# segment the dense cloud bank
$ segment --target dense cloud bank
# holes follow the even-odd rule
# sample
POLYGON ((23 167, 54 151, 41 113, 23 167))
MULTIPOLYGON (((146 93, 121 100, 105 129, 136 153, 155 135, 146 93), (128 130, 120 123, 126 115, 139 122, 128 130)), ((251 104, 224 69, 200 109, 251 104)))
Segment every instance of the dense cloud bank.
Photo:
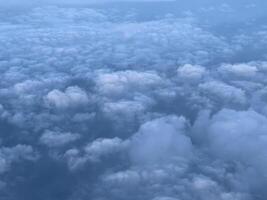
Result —
POLYGON ((125 9, 125 4, 108 7, 43 6, 21 9, 3 9, 0 18, 0 199, 7 200, 164 200, 247 200, 266 200, 267 168, 267 56, 266 47, 267 41, 266 16, 259 13, 263 5, 257 1, 253 3, 204 4, 196 9, 179 10, 179 2, 173 4, 179 11, 172 10, 153 13, 152 10, 169 7, 169 3, 147 4, 131 4, 131 8, 125 9))

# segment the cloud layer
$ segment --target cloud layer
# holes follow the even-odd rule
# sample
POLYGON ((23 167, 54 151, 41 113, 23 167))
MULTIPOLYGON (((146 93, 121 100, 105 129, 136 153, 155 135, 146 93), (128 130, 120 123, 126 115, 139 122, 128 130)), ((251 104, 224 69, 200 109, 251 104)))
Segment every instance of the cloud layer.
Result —
POLYGON ((76 6, 42 6, 18 9, 8 8, 0 16, 0 199, 11 200, 88 200, 204 200, 208 199, 229 200, 265 200, 267 196, 265 188, 267 181, 267 108, 266 104, 267 94, 266 82, 267 68, 267 54, 265 50, 267 39, 265 16, 260 14, 262 4, 257 1, 248 3, 211 3, 206 1, 196 9, 184 4, 163 2, 159 3, 131 4, 132 8, 125 9, 124 4, 94 7, 76 6), (170 4, 178 7, 172 11, 170 4), (163 8, 160 12, 156 8, 163 8))

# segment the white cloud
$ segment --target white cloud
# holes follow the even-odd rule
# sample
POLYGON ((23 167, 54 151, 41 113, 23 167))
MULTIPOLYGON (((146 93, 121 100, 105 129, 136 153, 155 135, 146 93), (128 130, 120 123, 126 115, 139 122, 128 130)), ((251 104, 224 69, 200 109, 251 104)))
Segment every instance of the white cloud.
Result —
MULTIPOLYGON (((265 144, 267 141, 267 136, 265 133, 267 129, 266 123, 267 119, 265 116, 261 115, 256 112, 251 110, 246 111, 222 110, 205 123, 207 127, 204 126, 202 131, 206 131, 207 139, 206 141, 211 145, 210 149, 210 153, 220 157, 223 159, 238 160, 244 162, 250 162, 261 157, 261 155, 263 159, 265 156, 265 144)), ((203 120, 201 116, 199 120, 203 120)), ((203 125, 204 123, 200 123, 203 125)))
POLYGON ((62 109, 74 107, 83 106, 89 103, 89 99, 85 91, 76 86, 71 86, 73 87, 69 87, 64 91, 66 92, 62 92, 56 89, 49 92, 45 98, 45 100, 48 105, 49 106, 54 107, 60 109, 62 109))
POLYGON ((196 123, 193 137, 195 142, 200 144, 205 151, 215 159, 219 159, 225 162, 234 163, 236 170, 236 178, 242 183, 238 183, 238 187, 261 188, 261 185, 264 185, 266 181, 265 175, 267 162, 266 155, 266 147, 267 137, 266 133, 267 127, 266 125, 267 119, 266 117, 252 110, 246 111, 237 111, 224 109, 210 118, 206 113, 201 114, 196 123), (241 182, 245 180, 245 184, 241 182))
POLYGON ((112 73, 100 73, 96 81, 97 87, 100 93, 109 96, 128 95, 129 92, 141 92, 143 91, 152 89, 164 83, 163 79, 156 73, 152 71, 142 72, 126 70, 127 71, 120 71, 112 73))
MULTIPOLYGON (((23 184, 23 194, 26 199, 33 199, 33 195, 43 193, 41 199, 54 199, 59 187, 65 199, 73 200, 82 199, 186 200, 199 199, 237 200, 266 199, 266 137, 267 97, 266 82, 266 31, 262 22, 250 21, 252 17, 244 23, 229 24, 229 18, 241 20, 241 11, 231 4, 214 6, 210 4, 204 11, 197 3, 197 12, 190 4, 190 10, 180 15, 177 7, 167 15, 162 7, 157 10, 151 9, 150 4, 139 9, 140 4, 131 4, 131 8, 137 5, 138 9, 119 8, 113 4, 109 7, 42 6, 38 1, 34 2, 40 7, 29 9, 7 10, 0 13, 0 129, 1 133, 0 164, 1 179, 0 184, 0 193, 6 189, 7 199, 16 199, 22 195, 19 189, 23 184), (29 160, 36 161, 36 165, 27 164, 29 160), (221 27, 221 20, 229 28, 221 27), (39 151, 40 161, 36 160, 38 156, 35 150, 39 151)), ((19 6, 18 1, 10 0, 15 4, 19 6)))
POLYGON ((65 153, 64 157, 67 159, 69 167, 71 170, 75 170, 81 168, 85 163, 90 162, 94 163, 95 162, 99 162, 106 157, 114 154, 119 153, 127 149, 128 145, 128 141, 124 141, 121 139, 116 137, 114 138, 99 138, 88 144, 81 151, 77 149, 70 149, 65 153))
POLYGON ((238 78, 242 78, 242 77, 246 78, 250 78, 255 76, 258 71, 257 67, 252 65, 244 64, 235 64, 237 65, 224 64, 218 69, 219 71, 220 72, 229 78, 231 78, 228 76, 237 76, 238 78))
POLYGON ((177 69, 178 75, 178 79, 181 79, 190 82, 200 81, 207 72, 207 70, 203 67, 202 66, 186 64, 182 66, 177 69))
POLYGON ((9 169, 12 163, 15 163, 20 161, 21 160, 26 160, 33 161, 37 159, 38 157, 38 156, 31 146, 23 145, 17 145, 13 147, 1 147, 0 150, 0 173, 3 173, 9 169))
POLYGON ((50 131, 48 130, 43 133, 44 134, 40 137, 40 141, 43 145, 44 144, 49 147, 58 147, 63 146, 71 142, 75 141, 81 137, 79 134, 71 133, 67 132, 67 133, 56 131, 50 131))
POLYGON ((186 120, 182 117, 179 118, 175 116, 167 116, 147 122, 141 126, 139 131, 134 136, 132 140, 130 149, 132 161, 138 164, 152 164, 156 163, 160 164, 161 162, 165 163, 173 159, 183 159, 187 160, 192 156, 193 152, 193 148, 192 144, 190 140, 185 134, 186 124, 186 120))
POLYGON ((85 147, 85 152, 89 158, 89 159, 93 160, 97 160, 103 156, 110 154, 112 154, 120 151, 126 148, 127 146, 127 142, 122 141, 121 139, 117 138, 107 139, 109 138, 104 138, 102 139, 98 139, 89 144, 85 147))
POLYGON ((208 81, 210 82, 201 83, 199 86, 200 91, 204 93, 207 97, 224 104, 229 105, 233 104, 236 105, 245 105, 247 100, 246 101, 246 96, 245 91, 241 90, 243 89, 237 88, 235 87, 222 82, 216 81, 208 81))

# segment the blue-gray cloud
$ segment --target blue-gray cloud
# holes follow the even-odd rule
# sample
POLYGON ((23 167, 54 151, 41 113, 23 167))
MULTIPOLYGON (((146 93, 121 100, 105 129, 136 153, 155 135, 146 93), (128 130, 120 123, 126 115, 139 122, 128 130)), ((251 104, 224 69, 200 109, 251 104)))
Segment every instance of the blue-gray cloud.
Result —
POLYGON ((263 186, 267 184, 266 171, 267 92, 266 85, 267 66, 266 41, 267 36, 265 18, 261 11, 265 4, 258 1, 241 3, 204 1, 195 7, 192 3, 181 2, 133 3, 113 3, 95 6, 59 5, 48 6, 32 0, 32 7, 21 7, 17 1, 10 1, 18 7, 1 8, 0 23, 0 199, 11 200, 19 199, 62 200, 197 200, 215 199, 222 200, 266 200, 267 194, 263 186))

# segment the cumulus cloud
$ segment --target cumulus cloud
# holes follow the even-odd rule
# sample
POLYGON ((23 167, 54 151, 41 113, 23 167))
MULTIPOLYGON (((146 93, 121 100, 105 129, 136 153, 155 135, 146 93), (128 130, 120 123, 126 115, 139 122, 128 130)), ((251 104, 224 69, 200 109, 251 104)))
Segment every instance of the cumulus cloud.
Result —
POLYGON ((40 138, 40 142, 48 146, 49 147, 59 147, 74 141, 80 138, 80 136, 79 134, 71 133, 64 133, 56 131, 50 131, 48 130, 44 132, 44 133, 40 138))
POLYGON ((114 138, 112 139, 98 139, 85 147, 85 152, 94 160, 96 160, 98 157, 103 156, 107 154, 116 152, 121 150, 126 144, 127 146, 126 142, 125 145, 122 140, 118 138, 114 138))
POLYGON ((186 123, 185 119, 181 117, 179 118, 175 116, 168 116, 162 118, 156 119, 152 121, 147 122, 141 126, 139 132, 135 135, 131 144, 131 155, 133 162, 140 164, 152 163, 164 163, 171 159, 177 159, 181 158, 188 159, 192 154, 193 149, 192 144, 189 138, 185 135, 186 123))
POLYGON ((247 182, 245 184, 239 183, 238 187, 260 188, 266 181, 265 175, 265 167, 266 163, 265 159, 266 155, 265 156, 266 129, 265 125, 266 117, 252 110, 244 111, 237 111, 224 109, 211 118, 210 118, 208 113, 204 112, 201 114, 196 122, 194 129, 194 140, 202 146, 202 148, 215 158, 228 162, 232 162, 237 171, 237 176, 236 178, 247 182))
POLYGON ((125 95, 130 90, 133 92, 141 92, 145 90, 153 89, 159 85, 164 84, 164 80, 155 72, 151 71, 145 72, 132 71, 128 70, 130 71, 120 71, 112 73, 101 73, 97 79, 96 82, 99 92, 107 96, 112 96, 125 95))
POLYGON ((70 169, 74 170, 81 167, 87 162, 100 162, 101 158, 105 158, 106 156, 121 152, 122 151, 127 148, 128 144, 128 142, 116 137, 111 139, 107 138, 99 138, 92 142, 86 145, 82 150, 74 149, 70 149, 66 151, 64 157, 67 159, 70 169))
POLYGON ((265 200, 267 196, 264 186, 267 182, 266 160, 267 100, 266 23, 264 22, 266 3, 255 0, 239 2, 205 0, 197 2, 186 1, 148 3, 107 1, 98 5, 89 5, 94 1, 23 1, 11 0, 10 4, 17 5, 6 9, 1 1, 0 25, 0 197, 6 200, 24 199, 57 200, 197 200, 215 199, 222 200, 265 200))
MULTIPOLYGON (((238 111, 230 110, 224 109, 226 110, 222 110, 210 119, 208 113, 206 112, 201 113, 195 124, 196 124, 195 135, 204 133, 209 139, 204 140, 214 146, 210 148, 210 153, 222 156, 223 159, 228 159, 249 161, 247 157, 249 154, 248 152, 256 150, 262 148, 260 144, 256 145, 252 144, 254 142, 265 142, 264 138, 265 136, 265 123, 266 117, 252 110, 244 111, 238 111), (258 137, 261 138, 263 139, 258 139, 258 137), (200 125, 202 127, 197 127, 200 125), (250 145, 252 148, 251 150, 250 145)), ((261 156, 257 152, 255 155, 261 156)), ((248 156, 252 159, 254 157, 248 156)))
POLYGON ((12 163, 15 163, 20 161, 21 160, 26 160, 33 161, 37 159, 38 157, 38 156, 31 146, 24 145, 20 145, 20 144, 13 147, 1 147, 0 150, 0 173, 3 173, 9 169, 12 163))
POLYGON ((205 92, 207 96, 215 101, 225 104, 243 105, 246 104, 246 95, 244 91, 242 89, 238 88, 235 87, 222 82, 214 81, 208 81, 210 82, 201 83, 199 86, 200 89, 204 94, 205 92))
POLYGON ((204 67, 196 65, 187 64, 178 68, 177 72, 178 74, 178 78, 184 80, 184 81, 193 82, 200 81, 200 79, 202 79, 206 73, 206 69, 204 67))
POLYGON ((229 65, 222 65, 219 69, 219 70, 221 73, 225 73, 225 76, 229 76, 228 77, 232 75, 233 76, 237 76, 239 78, 243 78, 241 77, 247 78, 255 76, 258 71, 257 67, 252 65, 242 64, 231 65, 227 64, 229 65))
POLYGON ((69 87, 64 91, 66 92, 62 92, 56 89, 49 92, 45 98, 45 100, 48 105, 49 106, 61 109, 62 108, 77 107, 75 106, 86 105, 89 101, 89 99, 87 95, 83 90, 76 86, 72 86, 74 87, 69 87))

